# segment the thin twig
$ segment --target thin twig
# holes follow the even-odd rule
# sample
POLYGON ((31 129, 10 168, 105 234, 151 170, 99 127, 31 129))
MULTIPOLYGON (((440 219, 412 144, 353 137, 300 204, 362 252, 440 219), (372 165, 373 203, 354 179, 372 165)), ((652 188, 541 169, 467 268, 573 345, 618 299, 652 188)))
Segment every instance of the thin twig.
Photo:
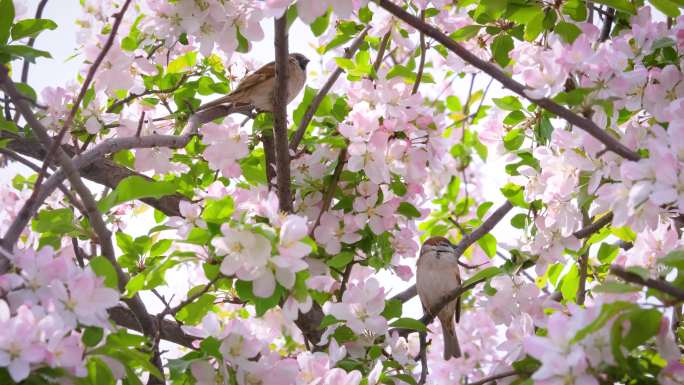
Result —
POLYGON ((421 371, 420 378, 418 382, 419 385, 424 385, 426 382, 428 373, 427 352, 427 333, 423 332, 419 332, 419 338, 420 348, 419 355, 421 366, 421 371))
MULTIPOLYGON (((3 148, 0 148, 0 153, 24 165, 32 170, 36 172, 40 172, 40 167, 39 167, 28 160, 24 158, 13 152, 3 148)), ((76 197, 60 182, 57 187, 67 198, 75 208, 85 215, 86 214, 85 210, 82 205, 76 197)))
POLYGON ((513 376, 519 374, 514 370, 509 370, 511 371, 508 371, 493 375, 489 377, 487 377, 478 381, 467 384, 469 385, 484 385, 488 383, 493 382, 496 380, 511 376, 513 376))
MULTIPOLYGON (((27 83, 30 63, 29 59, 24 59, 23 64, 21 75, 21 83, 27 83)), ((41 19, 43 12, 48 0, 41 0, 36 10, 35 19, 41 19)), ((33 47, 35 43, 36 37, 31 37, 26 45, 29 47, 33 47)))
POLYGON ((310 236, 313 236, 315 230, 320 223, 321 218, 324 213, 329 210, 332 201, 334 197, 337 186, 346 162, 347 148, 341 149, 338 157, 336 166, 333 173, 332 177, 323 197, 322 205, 316 220, 309 233, 310 236))
POLYGON ((608 8, 607 12, 606 12, 599 40, 601 42, 606 41, 610 36, 611 29, 615 14, 615 9, 611 8, 608 8))
MULTIPOLYGON (((421 53, 419 65, 418 70, 415 81, 413 86, 412 93, 413 94, 417 93, 423 76, 424 68, 425 64, 427 47, 425 39, 425 34, 422 32, 420 32, 420 45, 421 53)), ((425 19, 425 11, 421 10, 420 18, 424 21, 425 19)))
POLYGON ((574 236, 579 239, 587 238, 600 230, 605 226, 611 222, 613 218, 613 213, 611 212, 606 214, 594 222, 573 233, 573 237, 574 236))
POLYGON ((378 52, 375 60, 373 64, 373 68, 376 73, 379 69, 384 59, 384 54, 388 46, 391 35, 391 26, 390 29, 386 32, 381 41, 378 48, 378 52))
POLYGON ((162 317, 166 315, 174 315, 184 307, 193 302, 204 294, 208 292, 211 288, 222 276, 218 274, 218 276, 207 283, 203 289, 188 297, 184 300, 174 307, 170 307, 160 313, 159 317, 162 317))
POLYGON ((273 133, 271 132, 264 131, 261 135, 262 144, 264 148, 265 162, 266 175, 267 179, 267 183, 269 191, 275 189, 276 167, 276 160, 274 144, 273 133))
POLYGON ((629 160, 636 161, 641 158, 639 154, 625 146, 607 132, 599 127, 591 120, 581 116, 547 98, 536 99, 527 95, 527 87, 513 79, 495 65, 481 59, 433 26, 410 14, 390 0, 376 0, 379 5, 397 17, 436 40, 465 61, 496 79, 506 88, 527 99, 588 133, 604 144, 607 148, 629 160))
POLYGON ((47 170, 53 156, 59 147, 67 131, 69 130, 84 97, 88 90, 98 68, 104 59, 112 45, 124 16, 132 0, 126 0, 120 11, 113 15, 115 19, 110 32, 108 38, 98 56, 90 67, 86 77, 78 95, 62 128, 56 137, 52 140, 52 144, 48 150, 44 160, 43 167, 35 183, 35 190, 39 189, 43 179, 43 175, 47 170))
MULTIPOLYGON (((330 75, 328 79, 318 92, 305 112, 300 122, 296 131, 292 137, 290 145, 290 149, 296 153, 297 149, 303 138, 307 128, 318 108, 339 77, 343 73, 343 69, 338 66, 330 75)), ((367 26, 356 38, 349 47, 345 49, 344 58, 350 59, 363 42, 366 35, 371 27, 367 26)))

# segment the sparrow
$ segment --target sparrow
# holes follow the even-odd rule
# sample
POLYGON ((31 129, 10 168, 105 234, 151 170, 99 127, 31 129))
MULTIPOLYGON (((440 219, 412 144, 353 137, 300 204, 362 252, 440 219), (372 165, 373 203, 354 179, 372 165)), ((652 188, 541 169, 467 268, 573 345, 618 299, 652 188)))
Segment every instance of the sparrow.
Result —
MULTIPOLYGON (((273 112, 273 105, 276 69, 275 60, 263 66, 247 76, 239 83, 238 87, 229 94, 200 106, 197 111, 205 110, 214 107, 227 104, 236 105, 252 105, 258 112, 273 112)), ((289 104, 299 93, 302 89, 306 81, 306 67, 310 60, 300 53, 291 53, 288 58, 287 103, 289 104)))
POLYGON ((434 314, 435 308, 443 298, 461 286, 461 280, 457 255, 454 250, 454 246, 444 237, 439 236, 427 239, 422 245, 417 263, 416 284, 418 294, 424 309, 429 314, 439 319, 442 327, 444 343, 444 360, 462 357, 454 322, 459 322, 460 316, 460 297, 449 303, 440 310, 438 314, 434 314))

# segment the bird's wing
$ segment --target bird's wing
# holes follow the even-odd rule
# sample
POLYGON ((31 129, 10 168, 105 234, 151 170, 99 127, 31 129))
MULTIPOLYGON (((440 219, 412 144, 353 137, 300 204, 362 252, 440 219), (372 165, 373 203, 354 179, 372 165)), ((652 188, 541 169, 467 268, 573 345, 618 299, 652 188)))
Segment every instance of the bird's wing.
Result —
POLYGON ((199 107, 198 111, 228 103, 239 102, 248 102, 247 100, 243 100, 245 94, 249 93, 249 90, 275 76, 275 63, 271 62, 261 67, 254 72, 248 75, 239 83, 238 87, 229 94, 207 103, 199 107))
POLYGON ((257 85, 262 83, 270 78, 275 78, 275 62, 270 62, 244 78, 233 92, 233 94, 241 93, 256 86, 257 85))

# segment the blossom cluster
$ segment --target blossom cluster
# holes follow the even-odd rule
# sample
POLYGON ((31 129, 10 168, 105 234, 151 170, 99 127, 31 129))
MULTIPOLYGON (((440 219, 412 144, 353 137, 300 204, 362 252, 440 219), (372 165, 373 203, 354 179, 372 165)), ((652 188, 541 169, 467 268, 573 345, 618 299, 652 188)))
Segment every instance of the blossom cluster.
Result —
POLYGON ((18 272, 0 275, 0 328, 4 331, 0 337, 0 367, 7 367, 13 380, 18 382, 26 379, 31 371, 41 367, 64 368, 74 375, 82 377, 86 375, 85 360, 85 347, 81 339, 81 327, 88 326, 110 329, 107 310, 118 303, 119 293, 114 289, 106 287, 103 282, 104 278, 98 276, 88 267, 82 269, 75 265, 73 256, 66 249, 57 253, 48 245, 37 251, 29 249, 15 251, 11 260, 18 272))

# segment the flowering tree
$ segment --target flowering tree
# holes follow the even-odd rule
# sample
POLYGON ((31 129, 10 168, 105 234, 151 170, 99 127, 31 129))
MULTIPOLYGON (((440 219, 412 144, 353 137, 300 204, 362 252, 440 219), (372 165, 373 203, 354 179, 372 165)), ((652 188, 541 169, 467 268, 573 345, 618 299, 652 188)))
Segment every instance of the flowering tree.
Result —
POLYGON ((0 383, 137 384, 484 384, 492 381, 521 384, 684 383, 680 346, 684 275, 681 229, 684 225, 684 17, 679 18, 681 1, 576 0, 540 1, 242 0, 85 0, 78 21, 82 72, 70 83, 34 91, 28 80, 30 63, 51 53, 33 47, 37 35, 58 25, 41 15, 46 0, 41 1, 34 19, 18 1, 0 0, 0 105, 0 152, 8 168, 19 162, 35 171, 0 187, 0 383), (382 277, 395 276, 411 285, 419 243, 431 236, 448 236, 461 259, 464 282, 444 303, 460 296, 464 305, 457 331, 464 357, 444 361, 441 355, 442 338, 430 314, 415 320, 401 306, 417 295, 414 285, 395 295, 382 277), (250 55, 251 43, 265 38, 264 23, 274 23, 275 112, 254 114, 250 107, 226 106, 197 111, 200 102, 227 94, 256 63, 271 60, 250 55), (287 112, 285 90, 289 27, 297 18, 310 26, 318 54, 301 101, 287 112), (486 164, 493 162, 509 177, 496 196, 485 196, 486 164), (507 225, 514 243, 497 242, 491 230, 507 225), (476 79, 492 79, 480 90, 476 79))

